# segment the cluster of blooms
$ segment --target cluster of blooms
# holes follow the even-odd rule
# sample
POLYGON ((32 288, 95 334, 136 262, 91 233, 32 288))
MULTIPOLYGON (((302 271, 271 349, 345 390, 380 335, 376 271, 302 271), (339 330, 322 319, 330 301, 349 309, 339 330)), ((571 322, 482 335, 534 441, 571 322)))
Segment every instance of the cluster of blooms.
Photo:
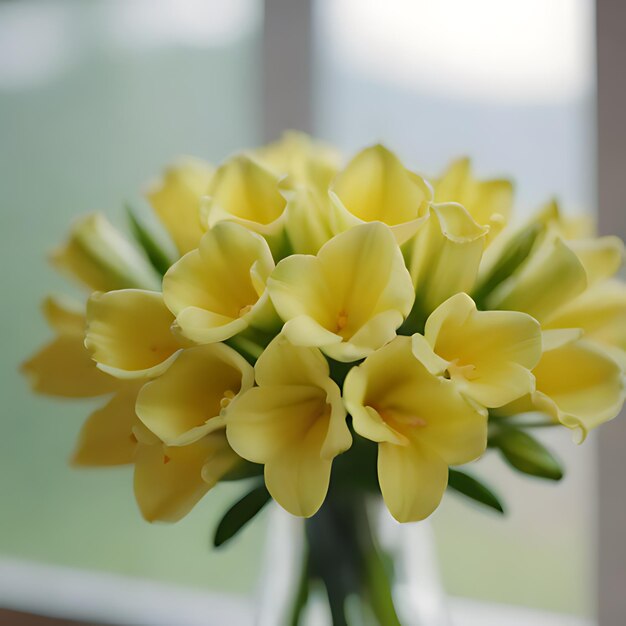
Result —
MULTIPOLYGON (((468 159, 458 160, 432 182, 407 169, 392 152, 379 145, 363 150, 343 167, 335 151, 300 134, 288 133, 280 142, 230 158, 217 168, 195 159, 173 165, 146 195, 177 249, 179 258, 170 259, 148 231, 135 222, 144 251, 123 237, 102 215, 91 215, 76 223, 67 243, 53 254, 52 262, 92 291, 84 307, 48 297, 43 310, 57 337, 23 366, 37 392, 69 397, 109 396, 106 404, 90 416, 83 428, 72 460, 76 466, 134 464, 134 489, 145 519, 177 521, 217 482, 263 472, 267 490, 289 513, 312 517, 325 501, 335 457, 359 454, 359 440, 377 448, 377 480, 386 505, 399 522, 425 519, 438 505, 448 483, 449 468, 478 459, 490 443, 501 441, 505 453, 508 432, 521 432, 524 414, 540 413, 547 422, 564 425, 581 435, 618 414, 623 403, 626 360, 626 285, 614 277, 622 262, 623 244, 615 237, 591 237, 580 221, 565 220, 554 201, 515 229, 509 222, 514 190, 508 180, 475 180, 468 159)), ((360 472, 355 463, 345 465, 347 474, 360 472)))

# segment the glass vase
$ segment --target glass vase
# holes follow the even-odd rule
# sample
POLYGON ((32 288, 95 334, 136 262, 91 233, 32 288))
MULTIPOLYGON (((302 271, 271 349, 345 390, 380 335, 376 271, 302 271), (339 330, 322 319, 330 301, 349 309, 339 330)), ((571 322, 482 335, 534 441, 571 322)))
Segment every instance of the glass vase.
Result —
POLYGON ((328 498, 318 513, 306 521, 291 516, 275 504, 271 505, 266 546, 255 611, 255 625, 260 626, 451 626, 439 574, 432 530, 428 522, 399 524, 389 515, 380 497, 358 493, 349 497, 346 493, 328 498))

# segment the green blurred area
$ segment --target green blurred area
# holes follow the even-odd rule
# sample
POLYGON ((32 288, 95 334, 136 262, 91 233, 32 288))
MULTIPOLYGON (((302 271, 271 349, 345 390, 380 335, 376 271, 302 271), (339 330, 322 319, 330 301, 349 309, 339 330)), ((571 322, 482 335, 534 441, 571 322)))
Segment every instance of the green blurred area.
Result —
POLYGON ((146 50, 111 49, 99 44, 100 30, 92 8, 71 12, 83 44, 71 66, 49 80, 18 89, 0 89, 0 219, 3 305, 0 312, 3 339, 0 382, 3 405, 0 486, 0 554, 64 565, 117 572, 181 584, 246 592, 253 588, 263 532, 262 523, 250 527, 234 545, 219 552, 209 549, 213 530, 225 507, 237 497, 243 485, 220 486, 187 518, 177 525, 150 525, 141 519, 132 494, 132 472, 130 468, 75 471, 66 464, 85 416, 104 401, 67 401, 34 396, 17 370, 19 364, 52 336, 40 313, 40 300, 49 292, 84 294, 53 273, 46 263, 46 252, 63 240, 72 219, 87 211, 101 210, 124 228, 122 205, 127 200, 137 201, 142 186, 177 155, 191 154, 217 161, 236 149, 259 143, 258 15, 255 32, 237 38, 228 45, 204 48, 176 46, 146 50))

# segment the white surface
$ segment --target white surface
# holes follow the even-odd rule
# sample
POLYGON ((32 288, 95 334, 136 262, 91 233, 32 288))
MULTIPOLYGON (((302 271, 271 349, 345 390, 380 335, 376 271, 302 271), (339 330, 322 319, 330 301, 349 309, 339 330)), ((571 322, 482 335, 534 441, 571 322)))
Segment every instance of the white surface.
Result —
MULTIPOLYGON (((83 571, 3 558, 0 562, 0 606, 58 617, 98 621, 127 626, 194 626, 253 625, 251 599, 232 595, 210 593, 99 572, 83 571)), ((450 599, 452 626, 593 626, 591 622, 568 616, 562 616, 514 607, 487 605, 463 599, 450 599)))

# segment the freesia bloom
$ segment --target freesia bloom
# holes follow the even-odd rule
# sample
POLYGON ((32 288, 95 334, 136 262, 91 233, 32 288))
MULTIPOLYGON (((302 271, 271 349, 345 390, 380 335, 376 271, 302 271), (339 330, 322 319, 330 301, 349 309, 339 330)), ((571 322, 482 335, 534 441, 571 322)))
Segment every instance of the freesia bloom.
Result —
POLYGON ((562 306, 583 292, 587 286, 587 275, 584 267, 576 254, 560 236, 547 236, 544 242, 534 251, 512 275, 501 283, 486 299, 486 307, 494 309, 518 310, 530 314, 540 322, 544 322, 562 306))
POLYGON ((412 280, 416 290, 416 312, 424 318, 440 304, 455 293, 471 291, 475 283, 484 248, 488 228, 477 224, 466 210, 461 205, 449 203, 431 206, 429 218, 410 244, 408 265, 412 280))
POLYGON ((316 256, 294 255, 281 261, 268 280, 267 288, 278 313, 285 322, 283 332, 293 344, 320 348, 331 358, 346 362, 363 358, 392 339, 396 330, 409 312, 414 299, 413 286, 398 246, 389 228, 379 222, 357 226, 333 238, 321 248, 316 256))
POLYGON ((218 168, 212 180, 207 196, 201 206, 203 219, 209 229, 224 220, 235 222, 266 236, 278 236, 284 227, 284 213, 286 202, 280 190, 278 177, 248 156, 238 156, 228 161, 218 168))
POLYGON ((229 403, 254 384, 254 373, 252 367, 233 349, 221 343, 194 347, 183 351, 164 374, 144 386, 139 393, 136 406, 137 414, 144 424, 165 443, 170 446, 188 445, 210 433, 223 428, 225 424, 223 414, 229 403))
POLYGON ((428 318, 423 335, 417 334, 412 337, 413 354, 433 373, 451 379, 462 393, 485 407, 493 408, 501 406, 535 390, 535 381, 531 371, 539 361, 542 352, 541 329, 539 323, 527 314, 511 311, 478 311, 472 299, 463 292, 452 297, 439 306, 428 318))
POLYGON ((49 297, 44 301, 43 312, 47 322, 56 333, 56 337, 22 365, 22 371, 28 378, 34 391, 43 394, 62 397, 89 397, 107 394, 117 388, 118 382, 98 369, 84 346, 85 316, 80 306, 66 299, 49 297))
POLYGON ((204 235, 197 250, 189 252, 170 268, 163 278, 163 296, 166 305, 176 317, 176 324, 184 336, 198 343, 210 343, 225 340, 244 330, 250 325, 270 326, 275 323, 275 316, 265 289, 266 280, 275 266, 268 244, 261 236, 237 224, 224 222, 217 225, 204 235))
POLYGON ((60 272, 94 290, 106 291, 114 289, 133 288, 159 288, 159 278, 144 256, 118 231, 110 223, 102 214, 94 213, 76 221, 66 243, 54 251, 50 258, 52 265, 60 272))
POLYGON ((201 439, 190 445, 179 447, 169 447, 159 443, 148 445, 139 445, 135 456, 134 490, 136 499, 142 514, 147 521, 177 522, 184 517, 211 488, 239 462, 239 458, 230 447, 223 432, 216 432, 201 439))
POLYGON ((481 225, 490 227, 488 238, 491 239, 499 232, 509 219, 513 202, 513 186, 511 181, 502 179, 478 180, 472 175, 470 158, 461 158, 452 162, 442 176, 434 183, 434 196, 435 202, 454 202, 462 204, 477 223, 481 225))
POLYGON ((388 224, 400 245, 414 235, 426 218, 432 197, 432 190, 424 179, 406 169, 394 154, 380 144, 361 151, 335 179, 331 188, 333 214, 337 231, 341 231, 361 223, 379 221, 388 224))
POLYGON ((198 159, 186 158, 167 169, 161 179, 151 185, 146 194, 148 199, 159 218, 171 236, 179 252, 183 254, 197 247, 204 231, 201 225, 199 211, 201 198, 207 194, 214 170, 210 164, 198 159))
POLYGON ((588 431, 618 415, 624 402, 624 383, 622 370, 617 362, 608 356, 606 352, 597 344, 584 340, 567 340, 550 345, 533 371, 536 379, 536 390, 531 398, 534 408, 544 412, 568 427, 577 430, 582 440, 588 431))
POLYGON ((270 493, 277 502, 294 515, 308 517, 316 513, 324 501, 328 489, 333 458, 350 447, 351 439, 339 388, 329 377, 329 365, 318 349, 293 346, 282 336, 278 336, 266 349, 256 363, 255 372, 258 386, 247 391, 229 405, 226 413, 228 441, 237 453, 248 460, 265 465, 265 482, 270 493))
POLYGON ((465 399, 452 381, 432 375, 413 354, 410 337, 399 337, 370 356, 360 365, 351 369, 346 378, 343 391, 345 405, 352 417, 355 431, 362 436, 378 443, 378 477, 383 498, 392 515, 400 522, 421 520, 431 514, 438 505, 447 485, 448 466, 466 463, 477 458, 485 451, 487 440, 487 413, 465 399))
POLYGON ((281 184, 289 188, 304 186, 321 194, 327 195, 328 186, 339 168, 340 156, 337 150, 330 145, 314 140, 305 133, 293 131, 286 131, 279 140, 252 152, 252 156, 279 178, 286 178, 281 184))
POLYGON ((596 284, 579 296, 556 311, 549 319, 545 325, 546 329, 561 329, 574 328, 583 330, 585 339, 595 341, 611 351, 612 355, 626 366, 626 285, 622 282, 613 279, 600 282, 596 284))
POLYGON ((311 189, 301 188, 294 191, 286 193, 287 201, 285 228, 292 251, 299 254, 316 254, 322 246, 334 236, 329 200, 311 189))
POLYGON ((92 294, 87 305, 87 322, 85 336, 85 345, 101 370, 120 378, 147 378, 157 376, 166 370, 182 346, 180 341, 172 332, 171 328, 175 318, 164 304, 162 294, 158 292, 128 289, 104 293, 98 292, 92 294))

